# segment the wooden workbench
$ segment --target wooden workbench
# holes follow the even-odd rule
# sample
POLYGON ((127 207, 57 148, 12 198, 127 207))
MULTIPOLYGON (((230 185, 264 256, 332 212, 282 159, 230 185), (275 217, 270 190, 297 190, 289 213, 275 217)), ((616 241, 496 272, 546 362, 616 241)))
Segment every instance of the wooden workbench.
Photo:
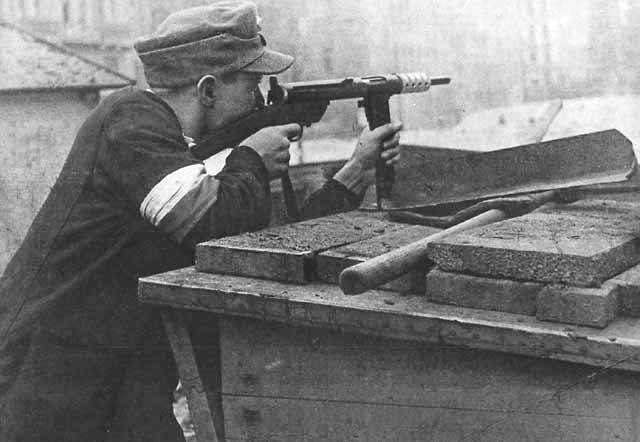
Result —
POLYGON ((213 441, 212 413, 218 440, 285 441, 640 441, 640 334, 640 319, 618 318, 604 330, 538 321, 530 316, 484 311, 429 303, 421 296, 374 290, 355 297, 345 297, 337 286, 322 283, 290 284, 251 278, 202 273, 189 268, 141 279, 140 298, 145 302, 167 307, 165 317, 192 410, 197 433, 213 441))

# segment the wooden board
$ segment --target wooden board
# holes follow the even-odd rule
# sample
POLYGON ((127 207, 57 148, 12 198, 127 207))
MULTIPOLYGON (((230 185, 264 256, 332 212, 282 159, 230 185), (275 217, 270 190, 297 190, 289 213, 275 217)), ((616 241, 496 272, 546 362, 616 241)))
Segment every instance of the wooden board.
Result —
POLYGON ((631 441, 640 436, 637 432, 640 385, 634 375, 613 370, 600 373, 586 366, 484 351, 289 326, 254 320, 224 318, 221 323, 221 348, 223 399, 227 436, 233 440, 279 440, 456 441, 460 440, 507 441, 521 440, 580 441, 631 441))
POLYGON ((634 423, 627 419, 610 419, 587 416, 579 416, 522 412, 469 409, 462 408, 457 410, 406 406, 393 406, 363 403, 338 402, 256 397, 225 397, 225 415, 229 441, 247 441, 310 442, 314 441, 421 442, 427 441, 450 442, 632 442, 639 440, 633 431, 634 423))
MULTIPOLYGON (((410 243, 424 238, 440 231, 440 229, 424 226, 406 226, 399 230, 329 250, 318 254, 315 259, 316 263, 316 269, 319 280, 330 283, 337 284, 340 273, 346 268, 380 255, 410 243)), ((407 293, 424 293, 424 277, 429 267, 425 266, 423 268, 415 269, 381 287, 382 289, 407 293)))
POLYGON ((316 254, 325 250, 380 235, 403 226, 386 219, 386 215, 379 213, 367 213, 355 211, 322 218, 314 219, 205 242, 196 246, 196 268, 203 272, 231 274, 302 283, 315 279, 315 265, 313 259, 316 254))
POLYGON ((532 213, 454 235, 435 241, 429 245, 428 255, 442 270, 511 279, 563 283, 575 286, 593 287, 640 262, 640 205, 633 203, 589 200, 532 213))
MULTIPOLYGON (((182 312, 167 309, 162 312, 162 319, 169 342, 173 353, 182 387, 188 401, 190 414, 194 429, 199 438, 211 442, 218 442, 224 434, 222 421, 216 413, 212 413, 212 408, 209 402, 216 403, 220 393, 220 389, 214 387, 207 391, 200 375, 200 369, 191 339, 182 312), (215 430, 218 425, 220 433, 215 430)), ((218 368, 218 364, 211 366, 203 367, 207 372, 214 371, 218 368)), ((217 341, 208 343, 217 347, 217 341)), ((214 405, 213 410, 217 412, 219 411, 214 405)))
POLYGON ((605 329, 598 329, 539 321, 530 316, 487 311, 430 303, 424 296, 400 294, 388 291, 373 290, 357 296, 344 296, 338 286, 322 283, 302 285, 225 275, 196 272, 192 267, 140 279, 139 295, 142 302, 179 308, 271 320, 292 325, 299 325, 425 342, 457 345, 604 366, 612 365, 629 370, 640 371, 640 318, 617 318, 605 329))

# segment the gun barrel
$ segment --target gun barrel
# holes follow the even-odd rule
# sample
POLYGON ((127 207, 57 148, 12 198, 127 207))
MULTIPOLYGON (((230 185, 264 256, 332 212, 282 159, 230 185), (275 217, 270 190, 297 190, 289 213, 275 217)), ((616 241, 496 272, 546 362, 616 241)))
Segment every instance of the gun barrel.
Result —
POLYGON ((433 77, 435 78, 431 78, 431 84, 432 86, 449 84, 451 80, 449 77, 433 77))
POLYGON ((389 96, 398 94, 422 92, 426 91, 432 86, 448 84, 451 78, 445 77, 430 78, 426 73, 420 72, 407 73, 390 74, 362 77, 348 77, 343 79, 299 82, 278 84, 276 78, 272 77, 268 100, 270 104, 279 103, 293 103, 309 101, 327 101, 343 99, 361 98, 376 94, 381 94, 389 96))

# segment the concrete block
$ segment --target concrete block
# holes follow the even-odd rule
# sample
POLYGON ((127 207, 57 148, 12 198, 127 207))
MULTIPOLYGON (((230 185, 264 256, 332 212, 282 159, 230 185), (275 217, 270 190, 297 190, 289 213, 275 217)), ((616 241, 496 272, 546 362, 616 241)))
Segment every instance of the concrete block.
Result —
POLYGON ((539 292, 544 288, 544 284, 540 283, 491 278, 446 272, 434 268, 426 275, 426 297, 432 302, 456 305, 464 307, 528 315, 535 315, 536 309, 536 298, 539 292))
MULTIPOLYGON (((339 275, 344 269, 408 244, 422 239, 440 231, 441 229, 420 225, 410 226, 406 225, 399 230, 394 231, 362 241, 356 242, 320 253, 315 257, 317 277, 322 281, 330 283, 337 284, 339 275)), ((421 268, 411 270, 404 275, 380 287, 382 289, 406 293, 424 293, 425 274, 430 267, 426 265, 421 268)))
POLYGON ((619 298, 619 314, 623 316, 640 317, 640 265, 637 265, 620 274, 615 276, 611 281, 619 286, 619 290, 618 294, 619 298))
POLYGON ((429 245, 428 256, 444 271, 473 274, 501 278, 565 284, 573 286, 596 287, 606 280, 640 262, 640 205, 636 203, 589 200, 532 213, 454 235, 435 241, 429 245))
POLYGON ((600 287, 596 288, 573 287, 555 284, 548 285, 538 293, 537 302, 536 317, 541 320, 604 328, 615 318, 618 310, 618 296, 619 286, 611 281, 608 281, 600 287))
POLYGON ((269 228, 259 231, 214 240, 199 244, 196 248, 196 269, 201 272, 220 273, 300 283, 315 279, 315 268, 314 257, 319 252, 384 234, 403 227, 404 225, 390 221, 382 213, 371 213, 356 211, 269 228))

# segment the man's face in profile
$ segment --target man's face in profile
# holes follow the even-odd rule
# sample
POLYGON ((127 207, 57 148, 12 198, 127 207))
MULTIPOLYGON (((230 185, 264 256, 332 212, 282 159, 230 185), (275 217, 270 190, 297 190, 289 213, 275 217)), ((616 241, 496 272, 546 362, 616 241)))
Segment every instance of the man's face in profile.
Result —
POLYGON ((230 77, 224 80, 219 80, 217 86, 215 104, 211 109, 207 117, 207 130, 211 131, 219 128, 247 115, 265 103, 259 89, 259 85, 262 79, 262 75, 253 73, 237 72, 230 77))

